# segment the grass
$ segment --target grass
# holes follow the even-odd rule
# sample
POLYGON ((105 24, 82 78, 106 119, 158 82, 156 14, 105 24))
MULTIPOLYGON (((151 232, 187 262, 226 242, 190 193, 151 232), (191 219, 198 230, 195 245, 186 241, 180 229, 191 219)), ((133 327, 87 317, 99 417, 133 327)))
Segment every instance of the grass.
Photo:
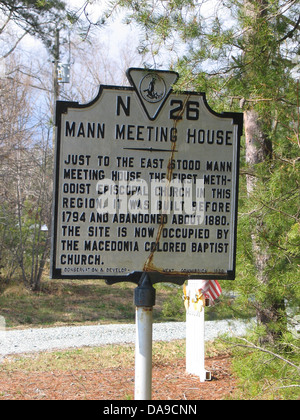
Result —
POLYGON ((286 345, 285 348, 270 349, 273 353, 275 350, 282 359, 273 356, 261 351, 237 348, 232 351, 232 366, 235 376, 239 378, 239 388, 236 397, 240 399, 255 400, 300 400, 299 373, 299 347, 286 345), (286 360, 294 364, 291 366, 286 360))
MULTIPOLYGON (((14 356, 10 356, 0 368, 9 371, 38 372, 47 372, 55 370, 66 372, 70 370, 74 371, 102 369, 109 368, 123 368, 134 367, 135 355, 135 348, 134 344, 129 344, 125 345, 107 345, 95 348, 84 347, 86 348, 49 352, 43 352, 36 354, 31 354, 14 356)), ((153 362, 158 361, 162 363, 174 362, 185 357, 185 340, 178 340, 166 343, 160 342, 153 342, 153 362)))
MULTIPOLYGON (((119 323, 135 323, 135 308, 133 300, 135 284, 123 283, 118 285, 108 286, 104 281, 94 280, 44 280, 41 291, 37 293, 30 292, 20 283, 13 283, 4 288, 0 289, 0 315, 6 319, 6 328, 25 328, 70 325, 86 325, 96 323, 108 324, 119 323)), ((173 313, 164 309, 178 292, 174 288, 158 286, 156 304, 154 311, 154 322, 175 321, 184 321, 184 304, 173 313)))
MULTIPOLYGON (((117 285, 109 286, 103 281, 99 280, 53 280, 45 279, 42 284, 41 292, 33 293, 26 289, 21 282, 13 282, 6 286, 0 284, 0 316, 5 318, 7 328, 26 328, 74 325, 129 323, 135 323, 135 307, 133 303, 134 290, 136 285, 129 283, 121 283, 117 285)), ((153 314, 155 322, 185 322, 185 310, 182 298, 182 287, 163 283, 155 285, 156 291, 156 303, 153 314)), ((250 317, 255 315, 252 313, 244 313, 231 305, 230 301, 224 297, 219 304, 206 309, 205 314, 206 320, 211 320, 250 317)))
MULTIPOLYGON (((30 292, 20 283, 12 283, 5 287, 0 288, 0 316, 5 318, 6 328, 27 328, 72 325, 81 325, 121 323, 135 323, 135 310, 133 299, 135 285, 128 283, 111 286, 100 280, 62 281, 44 280, 41 292, 37 293, 30 292)), ((236 349, 232 354, 234 374, 239 380, 240 394, 236 394, 237 399, 299 399, 299 380, 294 370, 289 368, 283 363, 257 351, 236 349)), ((113 345, 96 348, 86 348, 55 352, 45 352, 33 355, 11 356, 1 365, 1 369, 26 371, 73 370, 91 369, 95 367, 126 367, 134 365, 134 345, 117 346, 113 345)), ((154 322, 185 321, 185 311, 182 299, 182 288, 163 284, 156 286, 157 292, 156 305, 154 309, 154 322)), ((153 362, 158 361, 175 363, 178 358, 185 357, 185 341, 176 341, 169 343, 153 343, 153 362)), ((238 316, 237 308, 233 308, 224 297, 220 304, 206 310, 206 319, 222 319, 226 317, 238 316)), ((295 341, 290 342, 288 355, 296 364, 300 361, 295 341)), ((206 346, 206 357, 218 354, 218 342, 206 346)), ((227 350, 221 349, 220 353, 230 351, 231 344, 227 344, 227 350)))

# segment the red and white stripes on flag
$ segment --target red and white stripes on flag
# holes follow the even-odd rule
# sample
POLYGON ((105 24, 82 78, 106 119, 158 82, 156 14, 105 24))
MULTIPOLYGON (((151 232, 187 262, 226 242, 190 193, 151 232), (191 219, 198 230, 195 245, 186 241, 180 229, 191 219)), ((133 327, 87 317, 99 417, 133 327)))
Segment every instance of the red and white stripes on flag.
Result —
POLYGON ((200 289, 205 297, 205 298, 210 300, 210 304, 212 305, 217 298, 222 294, 222 290, 220 284, 215 280, 201 280, 200 287, 200 289))

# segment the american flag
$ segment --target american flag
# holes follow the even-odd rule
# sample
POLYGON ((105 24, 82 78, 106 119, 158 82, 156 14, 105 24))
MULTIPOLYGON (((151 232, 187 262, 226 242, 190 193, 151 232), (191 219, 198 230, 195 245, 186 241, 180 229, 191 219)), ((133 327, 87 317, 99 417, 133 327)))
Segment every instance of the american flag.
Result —
POLYGON ((221 295, 222 291, 220 284, 215 280, 201 280, 200 287, 200 289, 205 297, 205 298, 210 300, 210 304, 212 305, 217 298, 221 295))

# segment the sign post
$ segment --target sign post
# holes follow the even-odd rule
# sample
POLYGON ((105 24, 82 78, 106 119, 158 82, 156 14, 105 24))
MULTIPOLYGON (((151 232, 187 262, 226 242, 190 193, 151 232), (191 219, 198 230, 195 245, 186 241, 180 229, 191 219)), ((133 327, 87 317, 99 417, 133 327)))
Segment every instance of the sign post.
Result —
MULTIPOLYGON (((51 277, 55 279, 104 279, 109 284, 130 281, 140 286, 136 289, 137 325, 144 319, 148 319, 145 333, 140 329, 137 341, 143 343, 138 355, 143 353, 144 340, 150 341, 150 311, 143 308, 153 308, 153 284, 161 282, 171 282, 181 285, 188 279, 235 279, 235 270, 239 153, 243 124, 242 114, 232 113, 216 114, 208 105, 204 94, 192 92, 174 93, 173 87, 179 76, 175 72, 131 68, 126 72, 132 87, 101 86, 97 97, 85 106, 74 102, 57 101, 56 120, 56 149, 51 267, 51 277), (150 300, 144 303, 145 287, 150 300)), ((147 363, 144 371, 150 372, 147 363)))
POLYGON ((136 322, 136 335, 135 358, 135 400, 151 400, 152 392, 152 337, 153 315, 153 306, 155 306, 155 301, 156 293, 147 274, 144 274, 141 279, 140 285, 135 290, 136 322))

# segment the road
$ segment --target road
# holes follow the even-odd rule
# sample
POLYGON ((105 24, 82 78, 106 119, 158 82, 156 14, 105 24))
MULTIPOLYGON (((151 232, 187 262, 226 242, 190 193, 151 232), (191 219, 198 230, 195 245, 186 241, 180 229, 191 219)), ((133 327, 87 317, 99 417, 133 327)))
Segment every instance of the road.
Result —
MULTIPOLYGON (((0 356, 6 356, 12 354, 16 354, 47 351, 59 349, 78 348, 88 346, 100 346, 110 344, 135 343, 135 324, 122 324, 120 325, 101 325, 51 328, 32 329, 18 330, 0 331, 0 356)), ((245 333, 246 329, 251 323, 237 320, 233 321, 221 320, 223 321, 207 321, 205 324, 205 337, 206 341, 215 339, 218 335, 228 333, 232 335, 241 335, 245 333)), ((153 325, 153 341, 169 341, 186 338, 186 322, 179 323, 162 323, 153 325)))

